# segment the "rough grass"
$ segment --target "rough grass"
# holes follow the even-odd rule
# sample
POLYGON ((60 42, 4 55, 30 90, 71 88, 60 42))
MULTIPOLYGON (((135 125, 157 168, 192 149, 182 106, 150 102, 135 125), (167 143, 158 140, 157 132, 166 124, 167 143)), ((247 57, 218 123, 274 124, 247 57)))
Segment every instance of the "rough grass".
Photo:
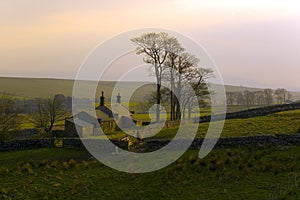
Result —
POLYGON ((271 134, 293 134, 297 133, 300 126, 300 110, 296 110, 294 111, 289 111, 272 114, 267 116, 251 118, 247 119, 240 119, 226 120, 224 128, 222 135, 223 137, 230 136, 243 136, 248 135, 271 134))
POLYGON ((144 174, 131 174, 115 171, 94 160, 89 160, 90 156, 86 151, 77 149, 39 149, 0 153, 0 199, 7 199, 100 199, 216 199, 269 199, 274 185, 285 183, 288 176, 300 173, 300 147, 293 147, 284 150, 266 146, 256 148, 220 149, 215 150, 204 159, 198 159, 197 155, 198 151, 190 150, 183 155, 180 159, 168 167, 158 171, 144 174))
MULTIPOLYGON (((292 111, 287 111, 260 117, 251 118, 247 119, 234 119, 226 120, 222 132, 221 137, 236 137, 253 135, 272 134, 270 135, 279 134, 294 134, 299 133, 300 123, 300 110, 296 110, 292 111)), ((161 138, 168 139, 173 138, 177 132, 178 128, 172 128, 170 129, 164 130, 157 134, 156 138, 161 138)), ((207 132, 208 127, 210 123, 201 123, 199 125, 198 132, 196 137, 203 138, 207 132)), ((216 124, 221 122, 212 122, 212 124, 216 124)))

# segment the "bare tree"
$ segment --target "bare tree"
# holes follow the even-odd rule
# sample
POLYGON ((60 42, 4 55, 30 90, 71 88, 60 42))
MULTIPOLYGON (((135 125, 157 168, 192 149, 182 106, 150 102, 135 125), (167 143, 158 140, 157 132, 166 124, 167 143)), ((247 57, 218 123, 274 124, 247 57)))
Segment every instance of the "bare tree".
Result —
MULTIPOLYGON (((156 90, 145 95, 144 99, 145 101, 139 106, 143 108, 140 110, 144 111, 149 110, 151 106, 152 105, 156 103, 156 90)), ((162 87, 161 90, 161 105, 165 107, 167 111, 170 111, 166 108, 170 107, 170 101, 169 101, 171 94, 170 90, 168 88, 162 87)))
POLYGON ((206 81, 209 78, 214 76, 213 71, 212 69, 208 68, 198 68, 193 65, 193 67, 188 68, 184 77, 186 77, 185 78, 181 86, 182 87, 181 92, 182 90, 181 99, 182 105, 180 105, 184 111, 181 113, 185 114, 186 107, 188 110, 188 118, 190 119, 191 115, 192 107, 193 109, 192 105, 196 103, 196 105, 204 101, 204 98, 208 98, 209 93, 208 88, 206 81), (190 85, 191 84, 192 88, 188 87, 185 87, 187 81, 190 85), (189 91, 191 89, 194 91, 189 91), (195 94, 196 96, 193 95, 195 94))
POLYGON ((255 99, 256 105, 262 106, 263 104, 264 106, 264 92, 262 91, 256 91, 255 94, 255 99))
POLYGON ((182 98, 181 100, 183 93, 184 95, 188 94, 188 92, 184 92, 183 89, 184 82, 195 82, 195 84, 203 78, 203 74, 198 70, 197 66, 199 62, 199 59, 198 59, 193 55, 189 53, 185 52, 178 57, 178 64, 177 68, 178 74, 177 72, 176 89, 176 93, 177 99, 176 104, 175 119, 180 119, 181 117, 181 106, 182 98))
POLYGON ((176 114, 175 116, 176 108, 176 98, 177 100, 175 93, 175 84, 176 76, 178 72, 179 69, 178 66, 180 58, 179 58, 182 53, 184 52, 184 48, 183 48, 178 44, 180 43, 173 43, 173 44, 168 46, 168 51, 169 53, 166 60, 165 65, 167 68, 167 72, 164 76, 164 79, 169 79, 171 89, 170 94, 170 119, 172 120, 176 119, 176 114))
POLYGON ((264 99, 265 105, 272 105, 273 103, 273 93, 272 89, 266 88, 268 89, 264 89, 263 93, 264 91, 264 99))
POLYGON ((279 88, 275 90, 274 94, 278 104, 282 104, 282 103, 286 102, 286 101, 288 98, 288 91, 286 89, 282 88, 279 88))
POLYGON ((255 93, 248 90, 245 90, 243 93, 244 97, 244 101, 245 107, 246 105, 249 110, 250 106, 254 105, 255 101, 255 93))
POLYGON ((244 105, 245 104, 245 100, 244 97, 243 92, 237 92, 237 98, 236 96, 237 105, 244 105))
POLYGON ((0 93, 0 133, 2 133, 12 130, 18 129, 20 125, 19 122, 18 114, 18 110, 15 103, 14 99, 12 95, 6 93, 2 93, 1 95, 0 93))
POLYGON ((228 106, 229 105, 234 105, 234 104, 236 101, 236 95, 237 97, 236 92, 226 92, 226 97, 228 106))
POLYGON ((140 37, 132 38, 131 41, 137 45, 136 52, 138 54, 145 54, 144 62, 151 64, 153 68, 156 79, 156 105, 157 103, 156 112, 156 121, 159 122, 160 120, 160 110, 159 106, 161 101, 161 86, 163 73, 165 69, 164 64, 169 54, 171 49, 175 46, 180 46, 177 39, 169 34, 164 32, 158 33, 146 33, 141 35, 140 37))
POLYGON ((70 116, 70 112, 66 108, 64 103, 65 103, 63 99, 57 97, 54 97, 46 99, 41 99, 38 104, 35 112, 31 114, 31 120, 35 125, 35 126, 39 128, 43 128, 47 133, 51 132, 55 123, 63 120, 70 116))

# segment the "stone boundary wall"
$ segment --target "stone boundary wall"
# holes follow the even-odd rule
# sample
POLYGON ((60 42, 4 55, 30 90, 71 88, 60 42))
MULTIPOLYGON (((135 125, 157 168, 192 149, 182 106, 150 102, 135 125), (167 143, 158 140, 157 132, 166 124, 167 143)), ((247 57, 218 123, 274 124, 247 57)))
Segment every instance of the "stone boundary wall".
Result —
MULTIPOLYGON (((300 145, 300 134, 291 134, 289 135, 266 135, 254 136, 236 137, 220 138, 217 143, 215 147, 218 148, 233 148, 245 146, 273 145, 274 146, 295 146, 300 145)), ((29 149, 44 148, 54 148, 54 141, 53 137, 48 139, 25 140, 5 141, 0 141, 0 151, 9 151, 29 149)), ((153 151, 162 147, 168 144, 171 140, 145 140, 143 146, 149 151, 153 151)), ((70 148, 85 148, 80 139, 72 138, 63 138, 63 147, 70 148)), ((203 143, 203 139, 195 139, 191 145, 190 149, 199 149, 203 143)), ((113 143, 124 149, 127 149, 127 143, 123 141, 115 140, 114 139, 113 143)), ((177 142, 185 142, 180 140, 177 142)))
MULTIPOLYGON (((276 113, 278 112, 287 111, 293 110, 300 109, 300 103, 296 103, 292 104, 287 104, 277 105, 265 107, 250 109, 226 114, 226 119, 242 119, 256 117, 263 116, 276 113)), ((203 116, 199 118, 194 118, 194 122, 197 123, 210 122, 211 120, 211 116, 203 116)), ((214 115, 214 121, 222 120, 224 118, 224 114, 220 114, 218 115, 214 115)))
MULTIPOLYGON (((20 140, 4 141, 0 141, 0 152, 7 151, 23 150, 27 149, 48 148, 54 148, 55 146, 55 141, 58 140, 62 140, 62 147, 69 148, 85 148, 83 144, 79 138, 48 138, 44 139, 34 139, 20 140)), ((116 140, 112 140, 113 143, 118 146, 124 149, 127 149, 127 142, 123 141, 116 140)), ((89 139, 92 141, 94 140, 89 139)))
MULTIPOLYGON (((84 144, 80 141, 82 140, 78 138, 66 138, 64 139, 63 140, 63 146, 68 148, 68 147, 72 148, 76 147, 74 148, 85 148, 84 144)), ((120 147, 124 149, 127 149, 127 142, 123 141, 115 140, 111 140, 111 142, 120 147)), ((94 141, 92 139, 86 139, 87 143, 90 140, 90 141, 94 141)), ((101 145, 101 141, 102 141, 104 140, 100 140, 96 142, 100 143, 98 144, 101 145)))
MULTIPOLYGON (((300 134, 291 134, 287 135, 269 135, 249 136, 237 137, 219 138, 215 146, 215 148, 234 148, 247 146, 251 146, 270 145, 281 147, 284 146, 296 146, 300 145, 300 134)), ((148 150, 153 151, 162 147, 166 145, 171 141, 169 140, 150 140, 148 141, 147 142, 147 146, 148 150)), ((202 139, 195 139, 192 143, 190 147, 190 149, 200 149, 204 139, 200 138, 202 139)))
POLYGON ((31 140, 22 140, 4 141, 0 141, 0 151, 8 151, 21 150, 27 149, 46 148, 50 148, 54 147, 54 140, 52 139, 33 139, 31 140))

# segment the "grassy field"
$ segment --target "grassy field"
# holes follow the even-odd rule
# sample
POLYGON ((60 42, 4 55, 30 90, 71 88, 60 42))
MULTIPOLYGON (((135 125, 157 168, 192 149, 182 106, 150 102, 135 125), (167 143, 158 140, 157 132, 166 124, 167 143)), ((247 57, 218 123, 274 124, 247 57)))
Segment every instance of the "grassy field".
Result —
POLYGON ((292 193, 296 185, 293 181, 300 173, 300 147, 292 147, 283 150, 272 147, 262 146, 258 148, 216 149, 204 159, 197 159, 197 150, 189 150, 177 161, 168 167, 158 171, 144 174, 129 174, 113 170, 92 159, 87 151, 79 149, 39 149, 0 153, 0 199, 121 199, 223 199, 270 199, 272 193, 276 197, 290 194, 297 195, 296 191, 292 193), (278 185, 284 185, 290 183, 289 189, 282 189, 281 193, 276 193, 278 185))
MULTIPOLYGON (((279 134, 291 134, 300 133, 300 110, 295 110, 293 111, 287 111, 260 117, 251 118, 247 119, 234 119, 226 120, 222 132, 221 137, 235 137, 255 135, 272 134, 270 135, 279 134)), ((161 139, 170 139, 174 137, 178 131, 178 127, 173 127, 175 128, 170 128, 161 130, 154 138, 161 139)), ((210 123, 200 123, 198 129, 197 138, 203 138, 207 132, 208 127, 210 123)), ((125 133, 120 131, 115 131, 113 132, 107 133, 107 136, 112 139, 124 138, 125 133)), ((21 124, 21 128, 34 128, 33 124, 24 119, 23 123, 21 124)), ((146 119, 150 116, 147 114, 138 114, 141 119, 146 119)), ((62 121, 56 124, 60 130, 64 126, 64 122, 62 121)), ((216 124, 221 122, 211 122, 212 124, 216 124)))
MULTIPOLYGON (((277 134, 294 134, 300 132, 300 110, 291 111, 281 112, 265 116, 246 119, 234 119, 226 120, 222 132, 221 137, 235 137, 255 135, 270 134, 272 135, 277 134)), ((170 128, 162 131, 155 136, 155 138, 165 139, 169 139, 173 138, 176 134, 178 129, 177 127, 173 128, 170 128)), ((203 138, 207 132, 208 127, 210 123, 201 123, 199 125, 198 132, 196 137, 203 138)), ((211 122, 212 124, 216 124, 221 122, 211 122)))

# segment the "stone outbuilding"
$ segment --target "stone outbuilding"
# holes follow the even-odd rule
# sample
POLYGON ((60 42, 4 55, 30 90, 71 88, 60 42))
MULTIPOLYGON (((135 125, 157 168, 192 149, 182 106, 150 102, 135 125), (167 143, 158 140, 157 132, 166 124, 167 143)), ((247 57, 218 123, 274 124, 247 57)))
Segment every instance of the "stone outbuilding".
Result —
POLYGON ((96 110, 92 112, 84 111, 80 112, 71 118, 65 120, 65 131, 66 137, 79 137, 77 136, 84 137, 93 136, 97 135, 98 130, 97 129, 101 128, 104 132, 108 132, 120 129, 121 128, 130 128, 136 126, 137 120, 132 118, 132 113, 125 107, 121 103, 121 98, 120 94, 118 94, 116 103, 112 105, 108 106, 105 105, 105 100, 104 93, 102 90, 102 94, 100 98, 100 105, 94 109, 96 110), (77 131, 75 124, 77 124, 77 131), (94 117, 96 113, 96 118, 94 117))

